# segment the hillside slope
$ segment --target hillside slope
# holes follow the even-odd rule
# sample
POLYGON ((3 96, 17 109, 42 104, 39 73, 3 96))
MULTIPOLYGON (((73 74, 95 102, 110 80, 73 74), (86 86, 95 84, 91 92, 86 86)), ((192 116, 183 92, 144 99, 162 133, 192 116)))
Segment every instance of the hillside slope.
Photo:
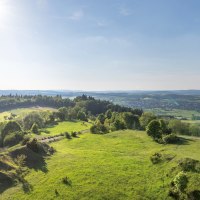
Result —
MULTIPOLYGON (((57 151, 54 155, 46 160, 46 171, 30 169, 30 173, 25 178, 32 187, 31 193, 24 193, 20 185, 7 190, 0 196, 0 199, 8 200, 39 199, 47 200, 52 199, 86 199, 100 199, 107 199, 111 200, 122 199, 171 199, 168 195, 170 183, 179 171, 178 164, 181 158, 189 157, 200 160, 199 148, 200 146, 200 140, 184 140, 183 144, 175 145, 161 145, 154 142, 144 132, 138 131, 119 131, 104 135, 100 135, 84 134, 77 138, 70 140, 65 139, 51 144, 57 151), (149 157, 156 152, 161 153, 169 158, 158 164, 152 164, 149 157), (64 184, 61 180, 67 176, 68 184, 64 184)), ((200 189, 200 173, 188 172, 189 181, 188 192, 200 189)))

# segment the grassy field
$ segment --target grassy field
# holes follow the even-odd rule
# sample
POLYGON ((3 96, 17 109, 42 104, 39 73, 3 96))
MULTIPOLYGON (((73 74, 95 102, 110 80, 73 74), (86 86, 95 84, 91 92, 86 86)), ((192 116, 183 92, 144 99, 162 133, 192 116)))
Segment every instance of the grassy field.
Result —
POLYGON ((63 122, 59 122, 58 125, 50 127, 51 128, 47 128, 46 127, 45 132, 41 132, 40 136, 52 136, 57 135, 61 133, 67 132, 71 133, 73 131, 81 131, 90 129, 90 128, 92 124, 90 123, 79 121, 67 121, 63 122))
POLYGON ((155 113, 155 115, 170 115, 172 116, 185 118, 190 119, 192 118, 192 115, 199 116, 200 116, 200 113, 196 111, 192 110, 185 110, 175 109, 167 110, 155 108, 153 109, 148 109, 144 111, 147 111, 155 113))
MULTIPOLYGON (((177 173, 177 163, 182 158, 189 157, 200 160, 199 148, 200 146, 200 140, 187 140, 183 145, 161 145, 154 142, 144 132, 138 131, 130 131, 128 130, 115 132, 104 135, 83 134, 78 138, 70 140, 65 139, 51 144, 56 150, 56 153, 45 160, 45 171, 41 170, 33 170, 32 168, 25 178, 32 187, 31 193, 24 193, 20 185, 6 190, 0 197, 0 199, 7 200, 42 200, 49 200, 53 199, 66 200, 89 200, 116 200, 121 199, 140 200, 147 199, 158 200, 170 199, 168 196, 169 185, 171 181, 177 173), (156 152, 160 152, 165 155, 174 157, 171 161, 163 161, 162 163, 154 165, 150 162, 150 156, 156 152), (72 185, 66 185, 62 183, 62 178, 67 176, 70 180, 72 185), (54 194, 57 189, 58 195, 54 194)), ((188 173, 189 179, 189 186, 190 190, 200 189, 200 174, 188 173)))
POLYGON ((0 122, 6 121, 5 120, 4 116, 5 117, 8 117, 12 114, 10 113, 17 115, 17 117, 22 117, 28 114, 29 113, 36 111, 46 111, 51 110, 49 111, 57 110, 52 108, 46 107, 31 107, 29 108, 21 108, 8 111, 4 112, 1 112, 0 115, 0 122))

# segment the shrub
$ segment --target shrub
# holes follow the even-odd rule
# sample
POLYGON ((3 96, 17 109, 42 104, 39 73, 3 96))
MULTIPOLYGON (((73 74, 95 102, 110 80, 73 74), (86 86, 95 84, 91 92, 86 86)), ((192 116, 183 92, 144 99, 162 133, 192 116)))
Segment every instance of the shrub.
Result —
POLYGON ((157 120, 152 120, 148 125, 146 129, 148 135, 152 137, 154 139, 156 139, 161 138, 162 134, 161 126, 159 121, 157 120))
POLYGON ((179 137, 178 137, 174 134, 170 134, 168 135, 163 135, 163 137, 162 138, 164 143, 167 144, 175 144, 179 142, 179 137))
POLYGON ((67 132, 64 133, 66 138, 69 139, 71 139, 72 138, 70 134, 67 132))
POLYGON ((13 146, 17 144, 22 141, 24 136, 23 132, 17 132, 13 133, 10 133, 6 135, 3 141, 3 146, 13 146))
POLYGON ((27 148, 31 149, 32 151, 38 153, 39 151, 37 139, 33 138, 35 139, 30 140, 32 141, 27 142, 26 146, 27 144, 27 148))
POLYGON ((24 145, 28 144, 26 143, 30 141, 30 137, 29 136, 25 136, 23 139, 21 144, 24 145))
POLYGON ((71 136, 73 137, 77 137, 77 132, 71 132, 71 136))
POLYGON ((156 164, 162 161, 162 155, 160 153, 157 153, 153 154, 150 158, 151 162, 154 164, 156 164))
POLYGON ((102 124, 98 123, 100 124, 93 125, 90 129, 91 133, 96 134, 105 134, 109 132, 106 126, 102 124))
POLYGON ((40 129, 41 128, 44 127, 44 121, 42 117, 40 116, 41 115, 35 112, 34 112, 32 113, 31 113, 24 117, 26 118, 23 119, 23 123, 25 130, 30 130, 34 123, 36 123, 40 129))
POLYGON ((183 192, 186 188, 188 183, 188 179, 185 173, 182 171, 183 172, 179 172, 175 177, 173 181, 174 185, 178 191, 183 192))
POLYGON ((71 181, 67 176, 63 178, 62 177, 62 182, 66 185, 71 185, 71 181))
POLYGON ((188 199, 191 200, 199 200, 200 198, 200 190, 195 190, 191 192, 188 194, 188 199))
POLYGON ((9 121, 4 127, 2 130, 1 137, 4 138, 7 134, 15 132, 21 131, 21 126, 15 121, 9 121))
POLYGON ((37 124, 35 123, 34 123, 31 128, 31 132, 35 134, 38 134, 39 132, 39 128, 37 124))
POLYGON ((190 171, 195 172, 200 172, 200 161, 192 159, 193 158, 185 158, 181 160, 180 159, 178 166, 179 164, 179 168, 180 166, 182 170, 188 172, 190 171))

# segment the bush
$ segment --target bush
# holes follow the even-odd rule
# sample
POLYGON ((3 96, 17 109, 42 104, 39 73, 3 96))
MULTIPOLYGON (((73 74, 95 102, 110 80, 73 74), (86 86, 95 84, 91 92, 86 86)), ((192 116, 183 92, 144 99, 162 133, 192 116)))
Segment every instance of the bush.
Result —
POLYGON ((15 121, 9 121, 4 127, 2 130, 1 137, 4 138, 7 134, 21 131, 21 126, 15 121))
POLYGON ((178 165, 180 165, 178 166, 182 168, 180 169, 186 172, 192 171, 193 172, 200 172, 200 161, 192 159, 193 158, 185 158, 181 160, 180 160, 178 165))
POLYGON ((188 179, 185 173, 182 171, 183 172, 179 172, 176 176, 173 181, 174 185, 178 191, 183 192, 186 188, 188 183, 188 179))
POLYGON ((17 144, 22 141, 24 136, 23 132, 17 132, 13 133, 10 133, 6 135, 3 141, 3 145, 4 147, 7 146, 13 146, 17 144))
POLYGON ((94 134, 105 134, 109 132, 106 126, 102 124, 96 124, 98 125, 94 125, 90 128, 90 132, 94 134))
POLYGON ((71 132, 71 136, 73 137, 77 137, 77 132, 71 132))
POLYGON ((175 144, 179 142, 179 137, 178 137, 174 134, 170 134, 168 135, 163 135, 162 139, 165 144, 175 144))
POLYGON ((72 138, 70 134, 67 132, 64 133, 66 138, 69 139, 71 139, 72 138))
POLYGON ((62 177, 62 182, 66 185, 71 185, 71 181, 67 176, 63 178, 62 177))
POLYGON ((146 129, 148 135, 152 137, 154 139, 158 139, 162 137, 162 131, 160 123, 158 120, 152 120, 148 125, 146 129))
POLYGON ((28 114, 23 120, 24 129, 26 130, 30 130, 34 123, 36 123, 38 126, 40 128, 44 127, 44 122, 43 118, 40 116, 41 115, 35 112, 32 113, 28 114))
POLYGON ((29 136, 25 136, 23 139, 21 144, 24 145, 28 144, 26 143, 30 141, 30 137, 29 136))
POLYGON ((35 134, 39 134, 39 128, 37 124, 35 123, 32 125, 31 132, 35 134))
POLYGON ((188 194, 188 199, 191 200, 199 200, 200 198, 200 190, 195 190, 191 192, 188 194))
POLYGON ((162 155, 160 153, 157 153, 153 154, 150 158, 151 162, 154 164, 156 164, 162 161, 162 155))
POLYGON ((27 142, 26 146, 27 144, 27 148, 31 149, 32 151, 38 153, 39 151, 37 139, 33 138, 35 139, 30 140, 32 141, 27 142))

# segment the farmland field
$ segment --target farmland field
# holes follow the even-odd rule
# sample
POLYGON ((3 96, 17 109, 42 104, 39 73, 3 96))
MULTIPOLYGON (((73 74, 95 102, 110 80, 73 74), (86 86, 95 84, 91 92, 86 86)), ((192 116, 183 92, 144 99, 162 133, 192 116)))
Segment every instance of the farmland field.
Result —
MULTIPOLYGON (((98 200, 103 199, 115 200, 118 199, 171 199, 168 197, 169 185, 171 181, 177 173, 176 169, 178 162, 181 158, 189 157, 200 160, 199 148, 200 144, 200 140, 185 140, 184 144, 174 145, 163 145, 153 142, 151 138, 147 136, 145 132, 139 131, 133 131, 128 130, 124 131, 119 131, 103 135, 83 134, 78 138, 70 140, 65 139, 51 144, 56 150, 56 153, 45 160, 46 171, 31 169, 25 178, 32 187, 31 193, 25 193, 20 185, 9 189, 2 194, 0 198, 6 200, 23 200, 27 199, 40 200, 61 199, 59 200, 84 199, 98 200), (163 162, 159 164, 153 165, 150 161, 150 156, 156 152, 159 152, 172 157, 172 160, 163 162), (66 176, 70 181, 70 185, 66 185, 61 180, 66 176)), ((200 174, 195 174, 188 172, 190 190, 200 189, 200 174)))

